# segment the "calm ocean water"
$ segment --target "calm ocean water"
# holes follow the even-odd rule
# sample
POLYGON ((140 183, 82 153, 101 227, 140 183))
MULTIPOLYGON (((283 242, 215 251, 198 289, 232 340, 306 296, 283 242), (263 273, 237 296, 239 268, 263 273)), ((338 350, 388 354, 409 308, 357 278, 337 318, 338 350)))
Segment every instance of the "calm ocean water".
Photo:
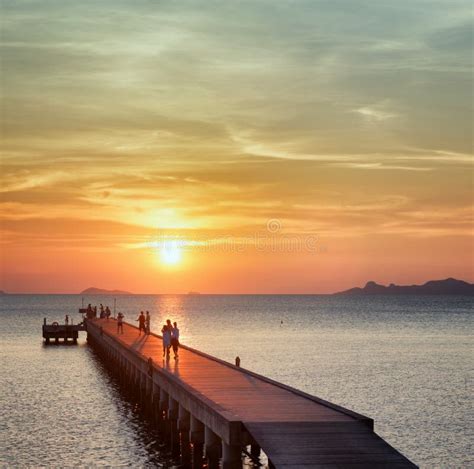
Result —
MULTIPOLYGON (((350 298, 323 296, 199 296, 136 295, 117 298, 117 312, 122 311, 130 322, 136 319, 138 310, 149 310, 152 314, 152 329, 159 331, 166 317, 179 322, 183 343, 230 361, 240 355, 242 366, 374 418, 376 431, 390 443, 423 468, 474 468, 471 448, 473 372, 473 299, 462 297, 392 297, 350 298)), ((41 328, 43 318, 62 321, 66 312, 78 323, 81 295, 8 295, 1 297, 0 330, 1 367, 0 402, 0 465, 4 467, 35 466, 169 466, 170 462, 154 429, 141 418, 136 407, 120 390, 117 384, 86 344, 84 332, 78 346, 58 347, 42 345, 41 328)), ((112 297, 84 297, 86 303, 114 305, 112 297)))

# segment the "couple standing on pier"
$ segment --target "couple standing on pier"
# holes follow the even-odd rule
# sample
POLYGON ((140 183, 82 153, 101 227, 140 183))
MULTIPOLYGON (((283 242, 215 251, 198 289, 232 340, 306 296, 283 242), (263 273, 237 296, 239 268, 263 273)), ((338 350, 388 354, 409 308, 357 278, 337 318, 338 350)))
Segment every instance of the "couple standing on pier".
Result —
POLYGON ((137 320, 139 324, 139 335, 141 335, 141 333, 142 329, 145 335, 149 335, 150 333, 150 322, 151 320, 149 311, 146 311, 146 316, 143 311, 141 311, 139 316, 138 316, 137 320))
POLYGON ((168 319, 161 330, 163 339, 163 357, 166 353, 167 360, 170 356, 170 352, 171 346, 173 349, 175 359, 179 358, 178 357, 179 340, 180 332, 176 322, 174 322, 172 326, 172 322, 168 319))

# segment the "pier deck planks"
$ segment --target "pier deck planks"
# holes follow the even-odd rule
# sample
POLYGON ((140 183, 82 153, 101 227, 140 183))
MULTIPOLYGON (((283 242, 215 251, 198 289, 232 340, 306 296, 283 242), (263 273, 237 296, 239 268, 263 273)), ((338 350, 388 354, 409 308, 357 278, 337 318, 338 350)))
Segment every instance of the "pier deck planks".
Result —
POLYGON ((287 387, 221 362, 191 349, 180 347, 179 360, 163 358, 161 337, 152 334, 139 336, 137 328, 124 322, 123 334, 117 335, 115 320, 95 319, 92 324, 103 328, 104 332, 118 340, 122 345, 138 352, 147 359, 151 357, 155 366, 160 367, 200 393, 218 406, 235 415, 277 468, 358 468, 362 467, 381 468, 413 468, 417 467, 372 431, 370 419, 330 404, 323 404, 287 387))

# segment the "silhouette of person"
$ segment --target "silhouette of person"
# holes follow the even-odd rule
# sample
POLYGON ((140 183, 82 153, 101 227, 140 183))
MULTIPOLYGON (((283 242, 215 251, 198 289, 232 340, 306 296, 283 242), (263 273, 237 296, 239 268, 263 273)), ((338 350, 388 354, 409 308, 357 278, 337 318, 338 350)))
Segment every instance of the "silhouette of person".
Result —
POLYGON ((166 353, 166 355, 168 359, 170 354, 171 340, 171 328, 168 324, 164 324, 164 325, 161 332, 162 332, 163 342, 163 355, 164 357, 166 353))
POLYGON ((146 311, 146 316, 145 320, 146 326, 146 334, 149 335, 150 333, 150 323, 151 319, 149 311, 146 311))
POLYGON ((146 319, 144 314, 143 311, 141 311, 139 316, 138 316, 137 320, 139 323, 139 335, 141 335, 142 330, 145 335, 146 333, 146 319))
POLYGON ((174 322, 171 331, 172 336, 171 341, 172 346, 174 354, 174 358, 177 359, 178 357, 179 340, 180 332, 176 322, 174 322))
POLYGON ((122 333, 123 335, 123 321, 124 315, 120 312, 119 311, 117 318, 117 334, 122 333))

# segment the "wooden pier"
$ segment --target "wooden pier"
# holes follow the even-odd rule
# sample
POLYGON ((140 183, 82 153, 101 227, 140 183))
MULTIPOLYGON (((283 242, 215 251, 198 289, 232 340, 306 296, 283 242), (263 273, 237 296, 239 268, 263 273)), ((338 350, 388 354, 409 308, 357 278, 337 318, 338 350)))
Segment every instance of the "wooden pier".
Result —
POLYGON ((104 357, 127 386, 135 390, 153 418, 167 436, 172 451, 181 457, 183 467, 201 467, 203 454, 207 457, 209 467, 242 468, 242 451, 257 460, 262 450, 268 459, 270 467, 304 469, 375 468, 413 468, 417 467, 374 432, 372 419, 343 408, 185 346, 180 347, 179 360, 163 358, 161 337, 154 334, 139 336, 137 328, 124 322, 122 334, 117 334, 116 320, 90 319, 87 323, 88 340, 104 357))
POLYGON ((77 343, 78 336, 80 331, 85 331, 85 325, 82 323, 77 325, 69 324, 59 324, 58 322, 54 322, 50 324, 47 324, 45 317, 42 329, 42 335, 45 340, 45 344, 50 344, 51 339, 57 344, 59 343, 59 339, 62 339, 63 343, 68 343, 69 339, 71 339, 73 343, 77 343))

